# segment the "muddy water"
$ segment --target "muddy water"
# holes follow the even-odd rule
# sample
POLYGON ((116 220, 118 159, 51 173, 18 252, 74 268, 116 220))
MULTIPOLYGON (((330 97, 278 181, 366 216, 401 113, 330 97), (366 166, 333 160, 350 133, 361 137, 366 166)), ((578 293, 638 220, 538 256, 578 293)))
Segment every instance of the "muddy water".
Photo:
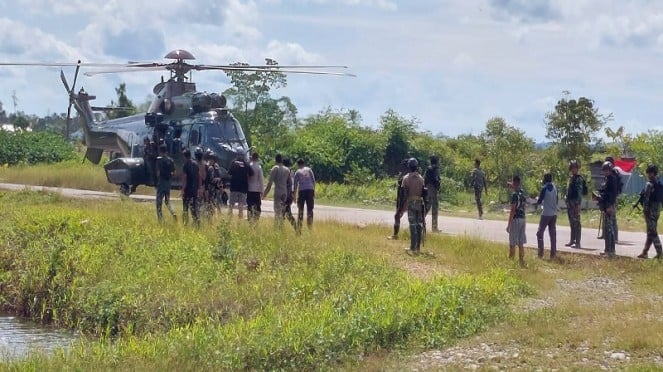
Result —
POLYGON ((30 353, 50 353, 59 348, 68 348, 77 338, 73 333, 50 328, 15 317, 0 314, 0 362, 15 359, 19 359, 25 357, 30 353))

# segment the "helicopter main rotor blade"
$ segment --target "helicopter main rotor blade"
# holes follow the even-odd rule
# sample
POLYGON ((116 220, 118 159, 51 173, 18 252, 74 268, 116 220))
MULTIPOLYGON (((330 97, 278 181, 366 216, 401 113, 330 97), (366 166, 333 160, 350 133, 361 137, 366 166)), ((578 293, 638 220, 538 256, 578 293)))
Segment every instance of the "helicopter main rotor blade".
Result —
POLYGON ((116 67, 124 67, 128 64, 104 63, 84 63, 79 61, 78 63, 64 62, 43 63, 41 62, 0 62, 0 66, 29 66, 52 67, 73 67, 77 66, 90 67, 109 67, 107 68, 116 67))
POLYGON ((289 74, 303 74, 322 75, 326 75, 345 76, 356 77, 356 75, 349 73, 329 71, 311 71, 291 69, 277 68, 273 68, 272 66, 262 67, 239 67, 233 66, 229 67, 223 66, 208 66, 204 65, 202 66, 196 66, 195 70, 210 70, 233 71, 263 72, 270 72, 274 73, 279 72, 289 74))
POLYGON ((84 74, 86 76, 93 76, 101 74, 109 74, 118 73, 133 72, 154 71, 169 70, 168 66, 143 66, 127 67, 130 65, 123 65, 121 68, 105 70, 86 71, 84 74))

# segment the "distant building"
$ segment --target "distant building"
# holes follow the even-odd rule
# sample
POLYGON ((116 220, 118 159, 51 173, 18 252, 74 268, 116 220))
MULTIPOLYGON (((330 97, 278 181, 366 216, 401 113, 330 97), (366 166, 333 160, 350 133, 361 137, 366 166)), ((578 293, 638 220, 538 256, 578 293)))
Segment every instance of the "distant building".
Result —
MULTIPOLYGON (((16 128, 13 124, 9 123, 5 123, 7 124, 0 124, 1 126, 1 130, 7 132, 14 132, 22 130, 20 128, 16 128)), ((26 131, 30 132, 33 130, 29 127, 25 129, 26 131)))

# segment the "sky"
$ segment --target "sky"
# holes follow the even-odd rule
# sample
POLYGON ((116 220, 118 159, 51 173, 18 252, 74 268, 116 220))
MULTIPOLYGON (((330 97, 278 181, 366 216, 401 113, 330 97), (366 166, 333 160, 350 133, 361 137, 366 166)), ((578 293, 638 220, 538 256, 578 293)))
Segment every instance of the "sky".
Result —
MULTIPOLYGON (((287 87, 273 91, 274 96, 290 96, 302 117, 328 108, 360 111, 364 125, 377 127, 380 117, 390 108, 407 119, 416 119, 420 129, 443 135, 480 134, 489 119, 498 115, 539 142, 545 141, 545 115, 568 90, 571 97, 584 96, 593 99, 601 114, 613 114, 612 128, 623 126, 629 134, 663 128, 663 2, 652 0, 281 0, 173 0, 151 1, 121 0, 12 0, 0 2, 0 62, 71 62, 124 63, 131 61, 168 62, 162 57, 172 49, 189 50, 200 64, 263 63, 265 58, 273 58, 281 64, 346 64, 357 77, 289 75, 287 87)), ((66 111, 68 100, 56 68, 32 67, 0 67, 0 99, 8 113, 16 110, 39 115, 66 111)), ((96 105, 106 105, 116 97, 114 88, 126 81, 128 96, 136 103, 144 102, 162 72, 148 72, 79 77, 78 85, 97 96, 96 105)), ((222 72, 195 72, 193 78, 200 91, 220 92, 231 86, 229 80, 222 72)), ((71 82, 74 68, 64 68, 71 82)))

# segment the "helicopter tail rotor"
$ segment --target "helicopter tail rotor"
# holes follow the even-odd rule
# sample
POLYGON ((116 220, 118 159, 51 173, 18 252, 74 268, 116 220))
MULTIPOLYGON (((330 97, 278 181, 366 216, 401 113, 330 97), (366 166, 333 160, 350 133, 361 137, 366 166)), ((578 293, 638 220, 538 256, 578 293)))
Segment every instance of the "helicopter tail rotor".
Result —
POLYGON ((61 69, 61 74, 60 76, 64 86, 68 93, 69 99, 69 103, 67 111, 66 124, 66 129, 65 127, 66 134, 65 138, 69 139, 69 134, 71 118, 71 109, 73 104, 76 97, 74 91, 81 64, 80 59, 77 63, 75 71, 73 83, 70 89, 63 71, 61 69))

